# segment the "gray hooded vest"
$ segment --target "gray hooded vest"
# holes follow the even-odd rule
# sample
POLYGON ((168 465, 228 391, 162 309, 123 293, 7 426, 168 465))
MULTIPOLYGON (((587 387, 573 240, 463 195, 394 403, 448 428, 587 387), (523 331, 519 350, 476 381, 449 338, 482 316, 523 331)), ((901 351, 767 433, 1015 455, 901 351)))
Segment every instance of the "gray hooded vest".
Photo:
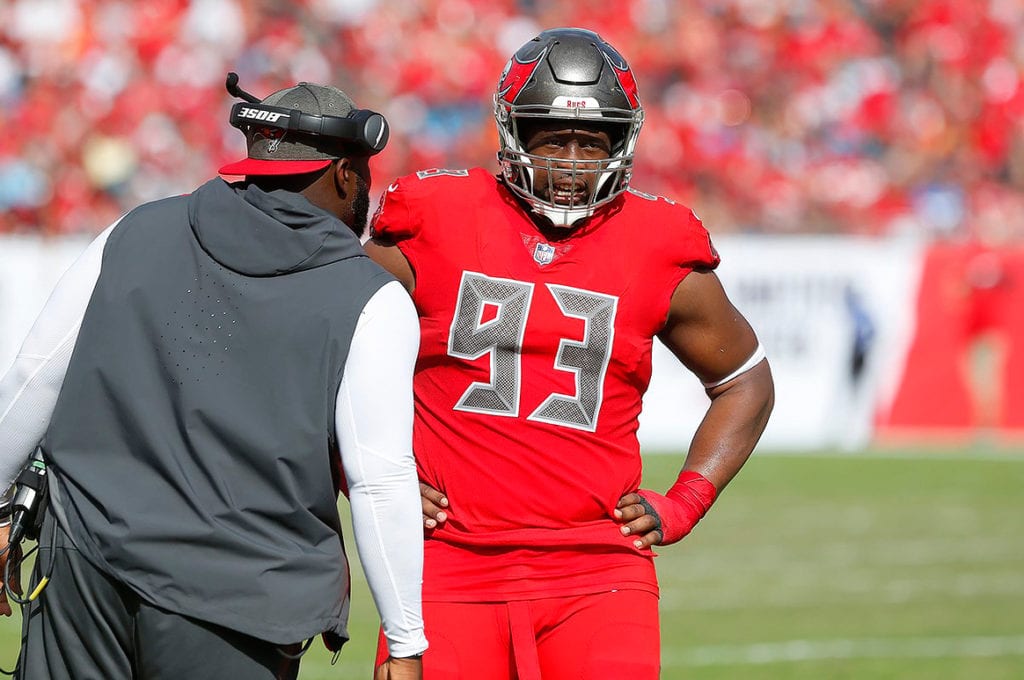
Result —
POLYGON ((58 486, 55 490, 62 525, 87 560, 154 605, 277 643, 292 643, 328 630, 347 639, 348 574, 336 504, 334 426, 335 400, 354 329, 365 302, 392 277, 366 257, 355 235, 342 222, 295 194, 232 186, 216 178, 189 195, 146 204, 129 213, 109 234, 100 271, 43 446, 58 486))

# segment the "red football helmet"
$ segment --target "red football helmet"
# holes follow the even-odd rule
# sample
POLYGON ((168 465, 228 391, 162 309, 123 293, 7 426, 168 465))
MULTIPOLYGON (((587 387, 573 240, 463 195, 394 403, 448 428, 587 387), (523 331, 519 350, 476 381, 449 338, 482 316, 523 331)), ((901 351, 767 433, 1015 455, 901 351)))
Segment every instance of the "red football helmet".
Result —
POLYGON ((595 32, 577 28, 558 28, 545 31, 518 49, 504 69, 494 99, 494 111, 500 142, 498 157, 506 184, 536 211, 546 216, 556 225, 569 225, 589 215, 627 189, 631 175, 635 146, 644 118, 634 77, 625 59, 595 32), (533 183, 537 169, 553 170, 554 160, 526 152, 520 128, 522 119, 557 119, 598 122, 613 130, 611 157, 601 161, 579 161, 572 163, 571 173, 597 173, 596 189, 586 200, 564 204, 542 199, 533 183))

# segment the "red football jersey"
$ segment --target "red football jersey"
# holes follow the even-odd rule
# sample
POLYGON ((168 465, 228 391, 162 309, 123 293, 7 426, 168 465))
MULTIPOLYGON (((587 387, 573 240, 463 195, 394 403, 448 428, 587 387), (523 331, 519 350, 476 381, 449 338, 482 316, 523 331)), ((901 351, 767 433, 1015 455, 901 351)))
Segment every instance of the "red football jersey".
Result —
POLYGON ((400 179, 387 189, 372 225, 374 235, 395 241, 416 274, 414 298, 421 320, 421 346, 415 377, 414 449, 421 479, 449 497, 449 521, 430 535, 426 547, 424 598, 467 601, 504 600, 579 594, 626 587, 657 591, 651 550, 638 551, 620 532, 612 513, 620 497, 639 488, 642 463, 636 435, 642 396, 650 382, 652 338, 665 325, 672 291, 693 267, 714 268, 719 259, 703 226, 687 207, 630 189, 564 241, 546 242, 517 200, 496 177, 479 168, 471 170, 430 170, 400 179))

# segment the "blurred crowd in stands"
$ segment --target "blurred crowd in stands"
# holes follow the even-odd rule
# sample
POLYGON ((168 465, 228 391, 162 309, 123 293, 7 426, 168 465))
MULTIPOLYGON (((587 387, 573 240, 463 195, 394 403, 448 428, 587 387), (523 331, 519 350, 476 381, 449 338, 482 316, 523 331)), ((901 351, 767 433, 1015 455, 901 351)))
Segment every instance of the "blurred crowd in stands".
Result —
POLYGON ((189 191, 245 151, 243 136, 226 122, 232 100, 223 89, 226 72, 238 71, 242 88, 261 96, 299 80, 331 83, 349 92, 361 106, 385 112, 393 127, 392 141, 375 166, 375 198, 392 177, 425 167, 497 167, 491 96, 507 56, 543 28, 569 24, 594 29, 624 53, 636 73, 648 119, 640 139, 634 187, 685 202, 717 233, 838 233, 925 238, 980 236, 990 242, 1024 241, 1024 0, 416 0, 5 0, 0 12, 0 232, 94 233, 142 201, 189 191))

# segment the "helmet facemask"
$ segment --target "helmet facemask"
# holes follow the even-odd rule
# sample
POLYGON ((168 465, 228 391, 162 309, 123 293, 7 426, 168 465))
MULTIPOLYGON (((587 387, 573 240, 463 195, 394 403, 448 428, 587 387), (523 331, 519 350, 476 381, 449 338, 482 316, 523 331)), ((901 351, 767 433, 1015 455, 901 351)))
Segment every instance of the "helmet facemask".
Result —
POLYGON ((595 121, 593 116, 568 116, 579 109, 556 110, 552 107, 540 114, 526 112, 508 111, 507 102, 496 100, 495 112, 498 123, 500 146, 498 155, 504 179, 513 192, 525 200, 531 209, 547 217, 556 226, 569 226, 581 219, 591 216, 600 207, 612 201, 627 188, 631 175, 636 142, 643 119, 642 112, 622 112, 632 117, 614 125, 612 154, 607 158, 599 160, 568 160, 532 154, 527 151, 520 123, 525 119, 536 118, 564 120, 566 129, 596 123, 609 127, 609 118, 602 117, 595 121), (575 183, 579 173, 596 174, 596 180, 589 183, 590 189, 587 196, 580 198, 572 196, 565 201, 555 201, 555 178, 575 183), (547 179, 547 186, 537 186, 535 182, 539 169, 547 179), (503 115, 509 119, 503 126, 501 121, 503 115))

